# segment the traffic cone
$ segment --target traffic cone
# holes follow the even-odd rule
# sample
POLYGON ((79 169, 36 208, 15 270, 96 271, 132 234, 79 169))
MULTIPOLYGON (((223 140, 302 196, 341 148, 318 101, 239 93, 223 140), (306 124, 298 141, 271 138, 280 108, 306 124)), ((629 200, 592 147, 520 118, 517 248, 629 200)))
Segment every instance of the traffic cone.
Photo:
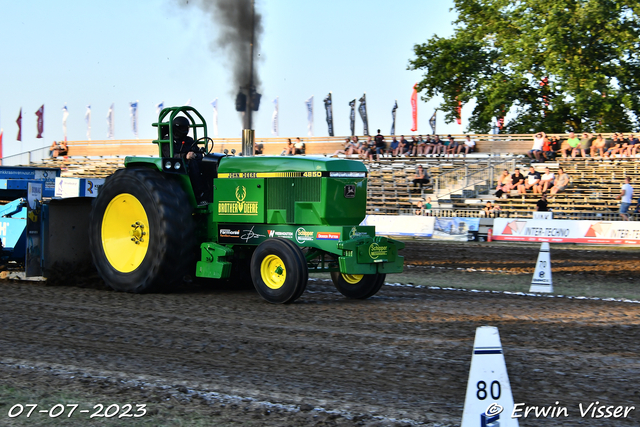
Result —
POLYGON ((532 280, 529 292, 549 293, 553 292, 551 267, 549 243, 543 242, 541 246, 536 266, 532 280))
POLYGON ((475 338, 461 427, 519 427, 518 420, 510 417, 514 409, 514 403, 499 335, 498 328, 489 326, 477 327, 475 338))

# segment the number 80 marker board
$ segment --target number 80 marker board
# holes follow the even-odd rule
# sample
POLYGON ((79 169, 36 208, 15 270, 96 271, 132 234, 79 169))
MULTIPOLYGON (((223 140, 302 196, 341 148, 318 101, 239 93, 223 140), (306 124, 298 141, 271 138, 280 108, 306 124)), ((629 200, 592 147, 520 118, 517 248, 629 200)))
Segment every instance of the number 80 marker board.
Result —
POLYGON ((513 411, 514 404, 498 330, 496 327, 484 326, 477 328, 475 338, 461 427, 519 427, 518 420, 510 417, 513 411))

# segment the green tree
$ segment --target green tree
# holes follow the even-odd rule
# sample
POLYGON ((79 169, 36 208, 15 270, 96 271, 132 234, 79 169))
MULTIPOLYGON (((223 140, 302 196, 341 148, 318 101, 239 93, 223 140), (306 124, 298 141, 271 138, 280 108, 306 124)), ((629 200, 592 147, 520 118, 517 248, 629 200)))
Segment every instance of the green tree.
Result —
POLYGON ((415 57, 409 61, 409 70, 424 70, 424 75, 417 87, 425 101, 439 94, 444 98, 440 108, 446 113, 446 121, 451 122, 458 117, 458 103, 476 102, 469 125, 469 131, 489 133, 495 120, 509 113, 502 131, 512 133, 583 131, 636 131, 640 126, 640 1, 624 0, 455 0, 455 9, 458 14, 452 38, 433 37, 425 43, 414 45, 415 57))

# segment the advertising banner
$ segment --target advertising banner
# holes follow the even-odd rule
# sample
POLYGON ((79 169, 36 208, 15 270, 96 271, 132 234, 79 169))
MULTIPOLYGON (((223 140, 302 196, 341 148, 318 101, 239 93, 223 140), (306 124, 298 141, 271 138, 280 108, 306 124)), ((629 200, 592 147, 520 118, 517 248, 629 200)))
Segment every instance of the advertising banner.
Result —
POLYGON ((498 218, 494 220, 493 235, 493 240, 536 242, 565 243, 619 244, 640 244, 640 222, 630 221, 591 221, 514 219, 498 218))
POLYGON ((469 232, 478 232, 480 218, 450 218, 440 217, 435 219, 435 224, 433 238, 436 239, 454 241, 468 241, 469 232))
POLYGON ((401 236, 432 237, 434 231, 435 217, 415 216, 378 215, 367 215, 361 225, 375 226, 377 235, 401 236))

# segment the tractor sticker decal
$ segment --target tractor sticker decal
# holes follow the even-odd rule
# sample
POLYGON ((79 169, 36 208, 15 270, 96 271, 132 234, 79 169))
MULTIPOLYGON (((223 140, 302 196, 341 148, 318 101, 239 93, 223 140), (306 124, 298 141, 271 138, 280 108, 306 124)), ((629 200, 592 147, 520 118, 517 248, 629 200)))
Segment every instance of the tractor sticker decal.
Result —
POLYGON ((262 237, 266 237, 265 235, 259 234, 254 232, 254 230, 255 226, 250 228, 252 229, 244 229, 243 232, 244 234, 240 238, 246 242, 247 242, 252 239, 258 239, 262 237))
POLYGON ((224 229, 220 229, 218 234, 222 237, 235 238, 239 238, 240 236, 240 230, 238 229, 230 229, 226 228, 224 229))
POLYGON ((246 196, 247 194, 246 187, 242 186, 237 186, 235 193, 237 201, 218 201, 218 215, 243 215, 258 216, 258 208, 259 202, 253 201, 245 201, 246 196))
POLYGON ((316 239, 321 240, 339 240, 340 238, 340 233, 338 232, 317 232, 316 235, 316 239))
POLYGON ((307 231, 303 228, 301 227, 296 230, 295 235, 296 241, 301 244, 302 244, 308 241, 312 241, 314 240, 313 231, 307 231))
POLYGON ((352 227, 349 233, 349 239, 352 239, 363 236, 368 236, 368 233, 363 231, 357 231, 356 226, 352 227))
POLYGON ((373 259, 375 260, 382 256, 384 256, 383 257, 388 255, 388 247, 386 246, 381 246, 377 244, 379 243, 373 242, 369 247, 369 256, 373 259))
POLYGON ((275 172, 253 173, 242 172, 234 173, 219 173, 217 178, 230 178, 234 179, 241 178, 317 178, 323 176, 323 172, 317 171, 310 171, 306 172, 275 172))
POLYGON ((294 236, 292 231, 285 231, 267 230, 269 239, 270 238, 277 237, 282 238, 293 239, 294 236))

